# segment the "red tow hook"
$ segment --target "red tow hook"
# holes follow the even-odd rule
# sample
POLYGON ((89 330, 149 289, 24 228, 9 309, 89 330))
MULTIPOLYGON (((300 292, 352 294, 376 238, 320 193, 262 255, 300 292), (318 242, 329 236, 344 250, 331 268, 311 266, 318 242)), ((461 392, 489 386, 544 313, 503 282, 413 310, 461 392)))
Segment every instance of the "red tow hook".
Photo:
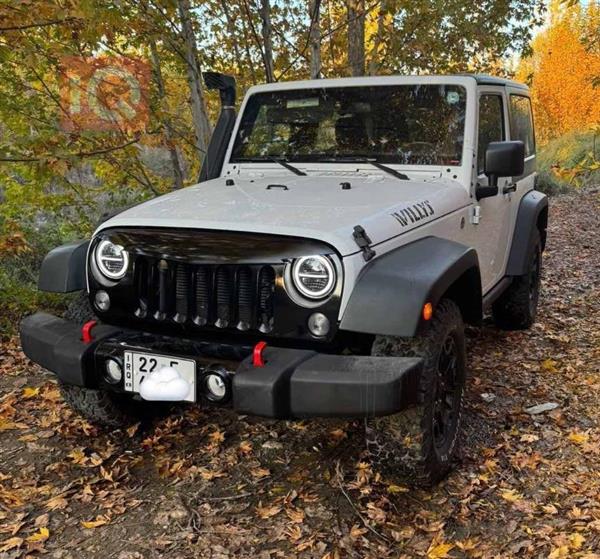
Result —
POLYGON ((263 356, 263 352, 267 345, 266 341, 259 341, 255 346, 253 352, 253 367, 262 367, 266 364, 263 356))
POLYGON ((91 342, 93 339, 92 333, 92 329, 97 325, 97 321, 92 320, 85 323, 82 327, 82 341, 87 344, 91 342))

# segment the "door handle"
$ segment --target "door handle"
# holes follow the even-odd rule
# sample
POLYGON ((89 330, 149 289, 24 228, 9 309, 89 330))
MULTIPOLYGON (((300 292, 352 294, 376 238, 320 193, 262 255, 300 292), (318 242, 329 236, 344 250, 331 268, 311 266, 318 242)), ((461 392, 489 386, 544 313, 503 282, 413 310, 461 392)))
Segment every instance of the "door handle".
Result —
POLYGON ((517 184, 515 183, 512 184, 507 186, 504 186, 502 193, 505 194, 512 192, 515 192, 517 188, 517 184))

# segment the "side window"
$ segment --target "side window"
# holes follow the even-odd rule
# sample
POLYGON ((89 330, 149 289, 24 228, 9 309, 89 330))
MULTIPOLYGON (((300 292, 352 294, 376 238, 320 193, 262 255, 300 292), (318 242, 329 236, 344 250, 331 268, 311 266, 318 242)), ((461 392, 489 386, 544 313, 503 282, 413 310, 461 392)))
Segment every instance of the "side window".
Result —
POLYGON ((519 140, 523 142, 525 146, 525 158, 535 154, 535 142, 531 102, 529 98, 521 95, 510 94, 511 139, 515 140, 519 140))
POLYGON ((478 145, 478 174, 484 173, 484 166, 485 152, 490 142, 501 141, 505 139, 503 109, 503 105, 502 96, 495 94, 485 94, 480 96, 479 101, 479 122, 478 145))

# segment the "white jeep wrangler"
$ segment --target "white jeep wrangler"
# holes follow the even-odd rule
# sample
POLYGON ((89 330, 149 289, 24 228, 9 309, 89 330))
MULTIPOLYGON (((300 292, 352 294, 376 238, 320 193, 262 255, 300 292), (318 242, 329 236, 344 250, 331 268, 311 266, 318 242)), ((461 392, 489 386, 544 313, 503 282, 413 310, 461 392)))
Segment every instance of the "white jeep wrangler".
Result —
POLYGON ((364 418, 367 447, 373 458, 392 471, 407 470, 417 482, 430 484, 444 477, 456 456, 466 373, 464 323, 478 324, 488 309, 501 329, 524 329, 535 321, 548 212, 547 198, 535 190, 535 143, 528 88, 513 81, 478 75, 352 78, 263 85, 249 89, 236 120, 234 79, 226 75, 206 73, 207 87, 219 89, 223 106, 202 171, 200 183, 128 209, 102 223, 89 241, 62 246, 48 253, 41 267, 39 289, 56 292, 80 291, 84 295, 64 319, 38 312, 22 321, 22 349, 34 361, 57 374, 67 402, 91 419, 115 426, 134 413, 160 406, 159 401, 201 402, 205 406, 231 406, 240 413, 286 419, 331 416, 364 418))

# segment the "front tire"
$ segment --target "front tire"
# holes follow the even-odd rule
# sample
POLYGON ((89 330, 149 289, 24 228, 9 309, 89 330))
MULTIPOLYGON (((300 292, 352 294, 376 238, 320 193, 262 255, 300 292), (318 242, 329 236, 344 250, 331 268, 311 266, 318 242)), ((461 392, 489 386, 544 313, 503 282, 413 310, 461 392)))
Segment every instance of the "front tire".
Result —
POLYGON ((492 306, 492 313, 496 326, 504 330, 522 330, 531 327, 536 319, 540 288, 541 270, 542 262, 541 243, 539 231, 536 231, 529 250, 529 268, 526 274, 514 278, 513 282, 492 306))
MULTIPOLYGON (((59 383, 60 390, 64 400, 71 409, 91 422, 105 427, 116 428, 125 426, 139 420, 164 415, 172 409, 173 405, 160 402, 143 402, 135 400, 129 395, 59 383)), ((97 318, 93 310, 86 292, 82 290, 68 306, 64 314, 65 319, 80 325, 97 318)))
POLYGON ((411 339, 386 336, 378 336, 373 343, 372 354, 382 356, 410 356, 421 357, 424 362, 419 387, 419 404, 402 413, 366 421, 366 444, 373 463, 381 469, 402 477, 418 486, 430 486, 442 480, 450 470, 458 452, 460 428, 466 372, 466 357, 464 327, 460 310, 453 301, 445 299, 438 304, 427 330, 423 335, 411 339))
POLYGON ((125 426, 140 418, 141 403, 133 401, 130 397, 115 393, 60 383, 60 390, 64 400, 71 409, 91 422, 102 426, 114 428, 125 426))

